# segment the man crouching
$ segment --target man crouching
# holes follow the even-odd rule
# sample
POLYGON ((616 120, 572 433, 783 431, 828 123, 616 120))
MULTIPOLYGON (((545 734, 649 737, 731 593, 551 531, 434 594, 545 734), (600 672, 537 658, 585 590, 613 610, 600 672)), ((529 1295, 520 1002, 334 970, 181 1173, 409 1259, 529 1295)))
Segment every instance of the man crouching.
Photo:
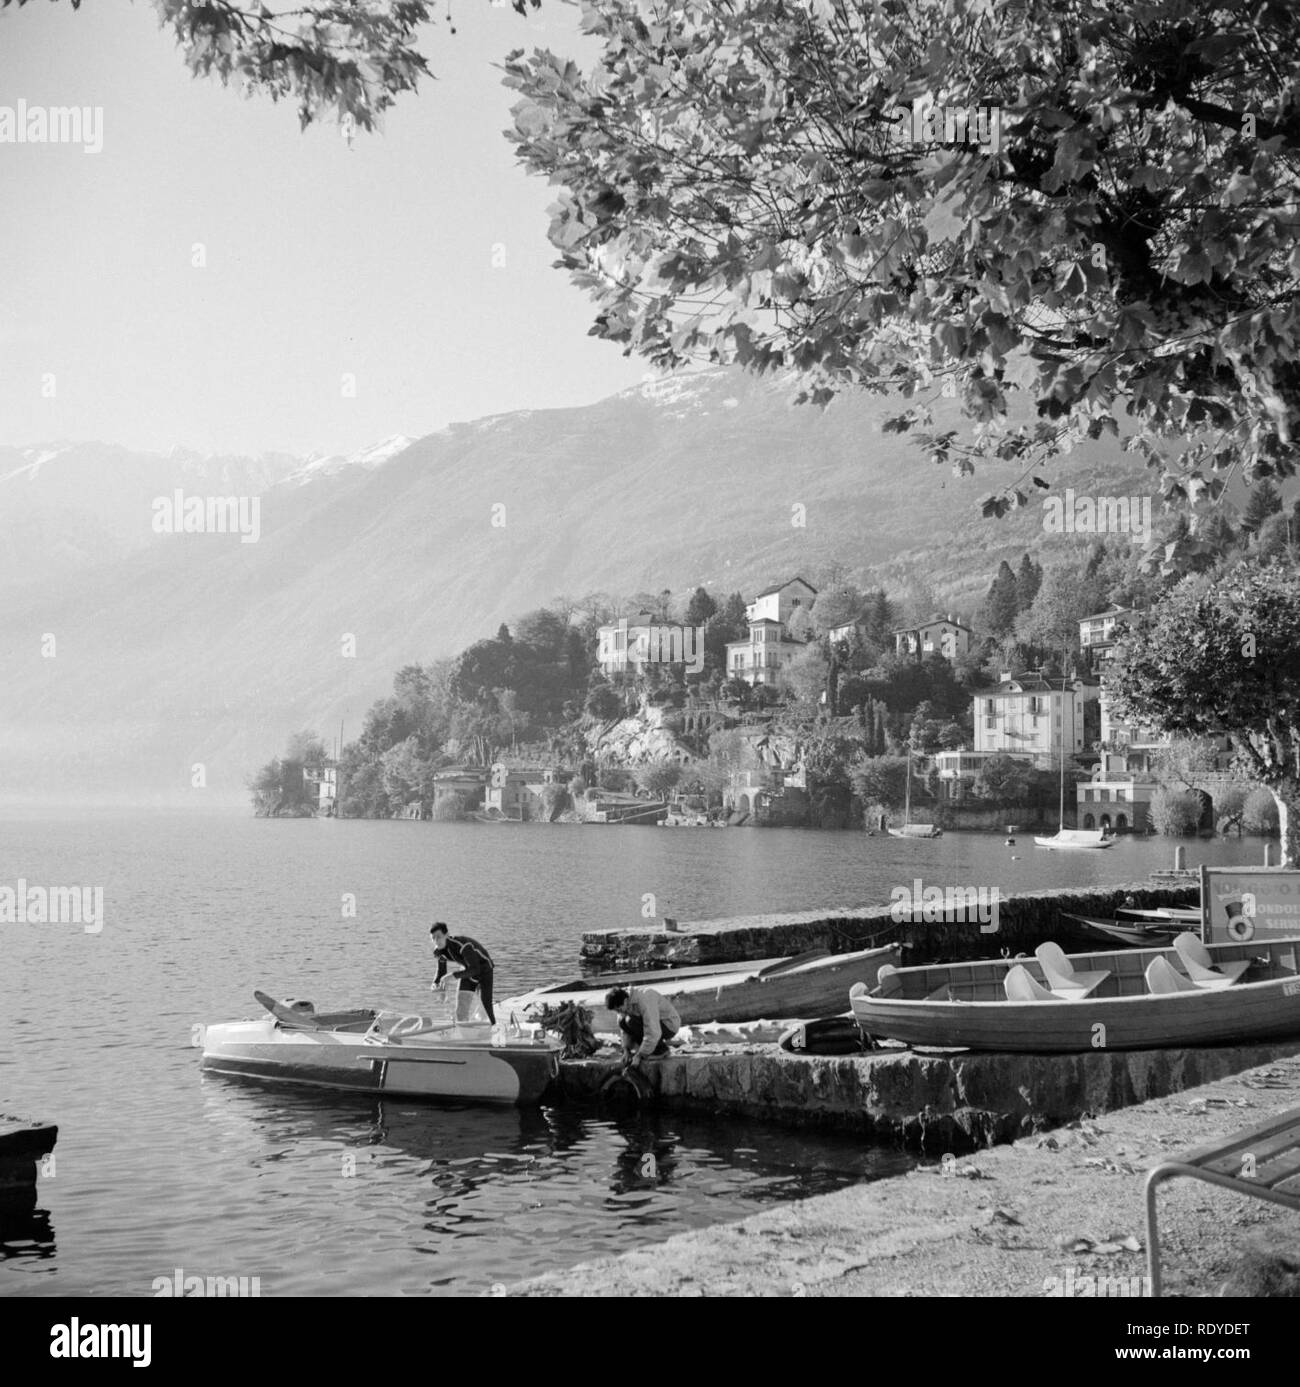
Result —
POLYGON ((650 987, 616 988, 606 993, 605 1004, 608 1009, 618 1014, 624 1058, 624 1070, 640 1070, 644 1059, 667 1054, 670 1042, 681 1028, 681 1018, 671 1003, 650 987))

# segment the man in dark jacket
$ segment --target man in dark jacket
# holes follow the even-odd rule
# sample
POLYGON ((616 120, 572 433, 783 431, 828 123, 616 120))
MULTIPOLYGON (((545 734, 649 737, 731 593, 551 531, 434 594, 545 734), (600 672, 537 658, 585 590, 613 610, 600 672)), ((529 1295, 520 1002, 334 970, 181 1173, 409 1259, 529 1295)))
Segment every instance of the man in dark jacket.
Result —
POLYGON ((445 923, 437 922, 429 929, 438 960, 438 969, 433 986, 439 985, 447 974, 454 973, 460 975, 460 991, 461 995, 478 993, 488 1018, 495 1024, 493 1005, 493 962, 485 947, 469 936, 451 936, 445 923))

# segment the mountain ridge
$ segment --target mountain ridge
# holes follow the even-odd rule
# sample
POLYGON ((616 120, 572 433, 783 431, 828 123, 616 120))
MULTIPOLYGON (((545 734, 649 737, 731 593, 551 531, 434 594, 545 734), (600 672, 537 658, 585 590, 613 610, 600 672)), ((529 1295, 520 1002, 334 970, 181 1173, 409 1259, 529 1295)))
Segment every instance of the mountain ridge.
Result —
MULTIPOLYGON (((132 464, 130 453, 79 445, 79 495, 28 495, 26 509, 12 505, 13 486, 0 489, 0 647, 11 656, 0 694, 0 788, 48 786, 70 793, 190 795, 191 766, 203 762, 211 796, 239 799, 244 777, 304 725, 332 736, 342 717, 353 731, 402 664, 452 654, 560 594, 687 591, 702 583, 720 598, 840 562, 857 581, 899 594, 921 579, 945 608, 971 612, 1001 561, 1029 549, 1044 563, 1078 550, 1087 540, 1046 535, 1037 506, 997 522, 980 518, 979 500, 1022 474, 1023 464, 988 464, 973 478, 955 479, 879 424, 900 402, 876 396, 840 396, 825 409, 792 405, 793 384, 718 369, 643 383, 587 406, 505 413, 457 423, 365 462, 324 468, 294 481, 305 460, 275 453, 262 465, 199 467, 188 453, 132 464), (150 528, 149 496, 242 480, 259 488, 261 536, 255 545, 221 534, 158 535, 150 528), (53 660, 39 653, 46 632, 58 638, 53 660)), ((1156 478, 1113 444, 1086 448, 1045 470, 1056 481, 1103 495, 1152 494, 1156 478)), ((940 400, 935 427, 961 427, 954 405, 940 400)))

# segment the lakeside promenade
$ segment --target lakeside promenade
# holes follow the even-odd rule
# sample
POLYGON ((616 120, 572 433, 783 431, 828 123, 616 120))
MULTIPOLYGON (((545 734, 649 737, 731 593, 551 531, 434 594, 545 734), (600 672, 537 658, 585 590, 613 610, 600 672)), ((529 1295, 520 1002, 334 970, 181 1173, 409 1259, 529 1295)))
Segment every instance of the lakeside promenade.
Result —
MULTIPOLYGON (((1140 1296, 1146 1271, 1143 1184, 1147 1170, 1189 1148, 1207 1145, 1300 1103, 1300 1055, 1291 1055, 1194 1089, 1069 1123, 1057 1129, 894 1177, 775 1207, 740 1222, 706 1228, 507 1286, 505 1294, 521 1296, 1042 1297, 1087 1277, 1140 1296), (1092 1251, 1131 1238, 1139 1250, 1092 1251)), ((1184 1180, 1162 1188, 1159 1207, 1166 1296, 1213 1297, 1237 1272, 1248 1248, 1270 1248, 1293 1256, 1300 1239, 1300 1216, 1223 1190, 1184 1180)), ((1228 1293, 1259 1293, 1229 1282, 1228 1293)))

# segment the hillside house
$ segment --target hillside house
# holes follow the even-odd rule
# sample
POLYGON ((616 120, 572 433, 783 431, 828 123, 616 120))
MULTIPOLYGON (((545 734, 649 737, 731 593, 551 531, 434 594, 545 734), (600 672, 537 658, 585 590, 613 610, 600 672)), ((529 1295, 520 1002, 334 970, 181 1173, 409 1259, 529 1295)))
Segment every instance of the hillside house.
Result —
POLYGON ((1134 609, 1115 607, 1110 610, 1079 619, 1079 642, 1081 650, 1089 662, 1090 669, 1095 669, 1113 657, 1114 646, 1126 623, 1134 614, 1134 609))
POLYGON ((726 672, 729 679, 740 679, 752 686, 777 683, 780 669, 806 647, 804 642, 790 639, 786 624, 797 610, 810 607, 816 596, 816 589, 799 577, 761 591, 746 608, 749 630, 748 638, 726 644, 726 672))
POLYGON ((1170 735, 1116 718, 1113 709, 1113 701, 1106 686, 1105 669, 1114 656, 1116 643, 1122 635, 1128 621, 1136 615, 1135 609, 1115 607, 1107 611, 1082 618, 1079 623, 1079 644, 1091 670, 1097 671, 1101 680, 1099 700, 1099 737, 1105 747, 1129 752, 1131 760, 1143 752, 1142 763, 1146 768, 1160 748, 1169 744, 1170 735))
POLYGON ((974 748, 975 752, 1001 752, 1030 757, 1036 766, 1048 768, 1062 752, 1067 757, 1085 750, 1098 735, 1093 725, 1098 713, 1099 686, 1080 679, 1049 679, 1036 671, 1014 676, 1004 672, 998 686, 973 696, 974 748))
POLYGON ((781 623, 770 619, 751 621, 748 640, 729 642, 726 647, 727 677, 743 680, 752 686, 777 683, 780 669, 806 647, 805 643, 789 639, 781 623))
POLYGON ((759 593, 746 609, 746 617, 749 622, 773 621, 783 626, 787 624, 794 611, 800 607, 811 607, 817 595, 817 590, 799 576, 785 582, 771 587, 759 593))
POLYGON ((703 629, 678 623, 658 621, 652 614, 643 611, 633 618, 624 617, 599 628, 597 658, 601 671, 606 677, 640 669, 645 663, 682 663, 697 670, 702 667, 703 645, 703 629))
POLYGON ((936 653, 951 661, 968 653, 973 637, 972 630, 952 614, 936 616, 918 626, 898 628, 893 631, 896 654, 921 659, 936 653))

